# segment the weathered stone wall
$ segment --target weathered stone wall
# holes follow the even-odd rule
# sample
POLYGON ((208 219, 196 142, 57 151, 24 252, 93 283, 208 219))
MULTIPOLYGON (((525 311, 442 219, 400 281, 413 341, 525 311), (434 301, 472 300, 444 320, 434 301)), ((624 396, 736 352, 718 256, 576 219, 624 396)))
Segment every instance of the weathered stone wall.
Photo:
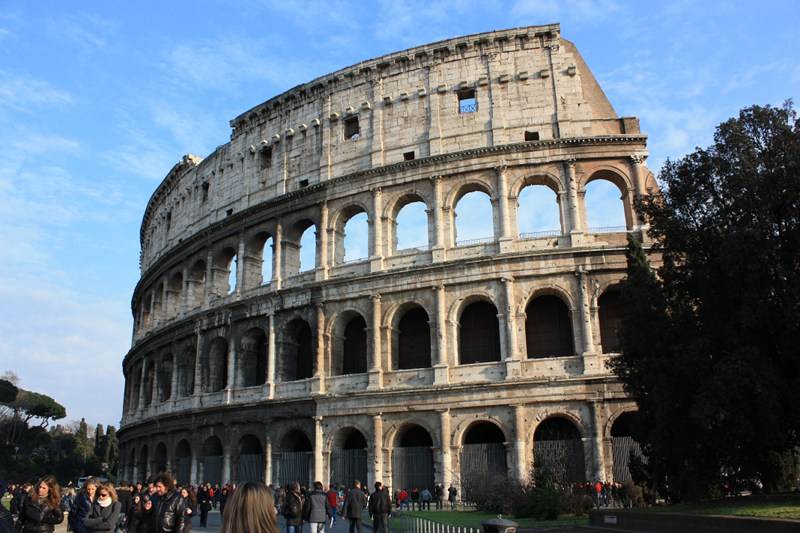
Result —
POLYGON ((368 479, 391 483, 394 451, 411 427, 421 426, 431 438, 436 482, 458 485, 465 434, 479 422, 494 423, 504 434, 509 477, 529 476, 539 424, 559 418, 573 424, 584 451, 586 478, 612 477, 611 428, 619 414, 635 409, 604 364, 612 357, 616 310, 608 297, 624 274, 626 234, 645 235, 632 207, 635 195, 649 194, 656 185, 645 165, 646 140, 633 119, 618 119, 576 49, 551 25, 456 38, 371 60, 315 80, 276 97, 234 119, 232 140, 203 160, 187 155, 169 174, 149 202, 142 226, 142 276, 133 294, 134 342, 122 365, 126 380, 121 440, 122 477, 132 479, 191 460, 185 481, 201 481, 220 460, 223 479, 237 479, 238 454, 258 441, 266 480, 279 480, 273 455, 291 445, 310 456, 309 480, 330 480, 332 456, 341 446, 343 432, 359 431, 367 443, 368 479), (518 201, 525 186, 546 185, 558 204, 560 229, 544 234, 521 234, 518 229, 518 201), (607 180, 618 187, 626 227, 596 229, 586 224, 585 190, 593 180, 607 180), (455 210, 460 199, 470 191, 483 191, 492 201, 491 238, 467 243, 457 236, 455 210), (424 202, 427 210, 427 245, 407 250, 397 248, 396 221, 399 210, 413 200, 424 202), (359 212, 367 214, 369 258, 344 262, 344 223, 359 212), (570 336, 557 354, 531 351, 549 331, 530 330, 530 321, 542 317, 570 336), (316 231, 316 267, 299 273, 300 235, 309 226, 316 231), (530 316, 531 303, 550 296, 554 317, 530 316), (459 113, 458 96, 460 90, 475 90, 477 108, 459 113), (344 121, 358 116, 359 138, 344 138, 344 121), (403 359, 421 347, 430 352, 430 361, 403 359), (262 279, 262 262, 272 261, 272 279, 262 279), (477 312, 479 335, 464 321, 477 312), (540 139, 525 141, 525 132, 537 132, 540 139), (416 311, 416 322, 402 321, 416 311))

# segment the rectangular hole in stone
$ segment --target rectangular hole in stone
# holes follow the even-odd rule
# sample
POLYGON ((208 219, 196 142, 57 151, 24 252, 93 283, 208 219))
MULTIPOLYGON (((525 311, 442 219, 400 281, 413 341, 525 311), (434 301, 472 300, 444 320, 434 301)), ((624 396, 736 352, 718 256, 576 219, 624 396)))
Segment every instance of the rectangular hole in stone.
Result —
POLYGON ((308 186, 309 184, 309 180, 307 179, 301 179, 299 182, 299 186, 300 188, 304 188, 308 186))
POLYGON ((475 89, 465 89, 458 92, 459 113, 473 113, 477 111, 477 102, 475 89))
POLYGON ((345 119, 344 122, 344 135, 346 140, 357 140, 360 135, 360 130, 358 118, 357 116, 353 116, 345 119))
POLYGON ((408 151, 410 152, 405 152, 403 155, 404 161, 408 161, 416 159, 415 158, 415 152, 413 151, 408 151))
POLYGON ((524 136, 524 140, 527 141, 537 141, 540 139, 538 131, 525 131, 524 136))

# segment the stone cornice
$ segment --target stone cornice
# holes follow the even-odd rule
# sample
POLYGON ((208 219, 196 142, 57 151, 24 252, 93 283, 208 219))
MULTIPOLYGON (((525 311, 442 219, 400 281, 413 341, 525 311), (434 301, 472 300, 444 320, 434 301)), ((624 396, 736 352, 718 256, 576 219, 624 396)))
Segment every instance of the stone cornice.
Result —
MULTIPOLYGON (((246 220, 265 209, 323 192, 338 184, 364 178, 395 174, 414 169, 432 167, 442 163, 456 162, 486 156, 539 151, 554 148, 581 146, 618 144, 625 145, 646 145, 647 136, 638 134, 622 134, 606 136, 580 137, 535 141, 483 147, 442 154, 370 168, 316 183, 305 188, 289 192, 262 202, 209 225, 162 253, 142 274, 134 290, 130 305, 133 311, 142 283, 156 272, 165 268, 169 262, 174 260, 174 254, 203 242, 211 235, 223 231, 227 228, 240 226, 246 220)), ((141 245, 144 245, 144 231, 154 206, 151 201, 162 196, 182 174, 179 167, 175 172, 171 172, 158 188, 148 204, 140 233, 141 245)))

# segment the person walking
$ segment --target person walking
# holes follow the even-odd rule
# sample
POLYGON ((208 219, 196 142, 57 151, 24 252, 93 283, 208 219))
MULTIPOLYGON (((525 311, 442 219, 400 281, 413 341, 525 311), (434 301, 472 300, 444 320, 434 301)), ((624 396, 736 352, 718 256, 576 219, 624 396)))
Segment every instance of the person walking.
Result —
POLYGON ((102 483, 97 489, 96 494, 97 496, 88 515, 84 520, 84 526, 89 533, 104 532, 114 532, 119 525, 122 505, 118 500, 117 492, 111 483, 102 483))
POLYGON ((373 522, 373 533, 389 533, 388 524, 388 519, 391 512, 391 504, 389 495, 387 490, 383 487, 381 482, 375 482, 374 486, 375 490, 369 498, 368 506, 369 514, 373 522))
POLYGON ((90 478, 84 482, 84 484, 75 499, 69 512, 68 523, 74 533, 86 533, 86 529, 84 525, 84 520, 91 511, 94 502, 96 490, 100 483, 96 478, 90 478))
POLYGON ((186 504, 185 517, 182 533, 189 533, 192 529, 192 517, 196 514, 197 504, 196 498, 194 494, 194 490, 188 487, 182 487, 180 491, 181 498, 183 498, 186 504))
POLYGON ((331 484, 328 491, 326 495, 327 497, 328 504, 331 509, 330 529, 335 526, 337 516, 338 498, 338 492, 335 484, 331 484))
POLYGON ((436 483, 434 489, 436 504, 436 510, 442 510, 443 506, 444 486, 440 483, 436 483))
POLYGON ((200 527, 207 528, 208 514, 212 506, 211 484, 207 483, 203 487, 202 485, 198 493, 198 497, 197 497, 200 514, 200 527))
POLYGON ((222 522, 221 533, 278 533, 277 518, 276 510, 272 494, 268 487, 263 482, 245 482, 232 493, 222 522))
POLYGON ((294 481, 289 484, 285 497, 283 507, 283 513, 286 523, 286 533, 302 533, 302 527, 303 521, 302 514, 304 503, 303 498, 300 492, 300 486, 298 482, 294 481))
POLYGON ((451 511, 455 511, 456 509, 457 493, 457 489, 452 485, 451 485, 448 490, 448 500, 450 504, 451 510, 451 511))
POLYGON ((426 487, 420 491, 420 500, 421 510, 430 510, 430 503, 432 499, 432 495, 429 489, 426 487))
POLYGON ((61 499, 61 493, 60 488, 54 476, 45 476, 31 489, 22 502, 17 526, 19 531, 25 533, 53 533, 55 525, 62 523, 64 518, 60 507, 61 499))
POLYGON ((351 488, 346 497, 343 507, 343 514, 349 521, 349 533, 357 532, 362 533, 362 525, 363 513, 368 504, 367 499, 361 488, 360 481, 356 480, 353 488, 351 488))
POLYGON ((324 533, 324 526, 327 521, 332 515, 331 509, 326 495, 323 489, 323 485, 320 481, 316 481, 311 492, 307 496, 305 500, 303 516, 305 521, 309 522, 309 533, 324 533))
POLYGON ((186 503, 175 488, 175 482, 173 477, 169 473, 163 472, 157 476, 155 483, 155 487, 158 497, 157 502, 150 510, 154 519, 153 524, 157 533, 181 533, 184 528, 186 503))

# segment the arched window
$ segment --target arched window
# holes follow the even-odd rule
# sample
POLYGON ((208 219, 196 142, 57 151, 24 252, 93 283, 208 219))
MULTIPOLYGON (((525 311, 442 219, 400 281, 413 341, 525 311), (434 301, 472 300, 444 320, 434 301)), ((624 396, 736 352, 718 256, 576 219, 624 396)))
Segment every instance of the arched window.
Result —
POLYGON ((434 486, 433 442, 429 433, 422 426, 411 424, 401 430, 397 436, 392 459, 393 480, 395 487, 408 489, 417 488, 421 490, 427 488, 432 491, 434 486))
POLYGON ((552 189, 544 185, 530 185, 523 188, 519 195, 517 205, 517 217, 518 233, 520 238, 533 238, 549 236, 556 236, 562 234, 560 212, 557 195, 552 189))
POLYGON ((503 479, 508 475, 504 434, 496 424, 489 422, 479 422, 470 426, 464 436, 464 440, 461 452, 461 476, 464 498, 468 501, 472 501, 471 495, 479 492, 478 489, 491 480, 503 479))
POLYGON ((167 313, 169 317, 174 317, 179 314, 183 290, 183 276, 182 272, 175 272, 170 278, 167 288, 167 313))
POLYGON ((425 310, 417 305, 403 312, 398 323, 397 330, 397 369, 427 368, 431 366, 431 344, 429 318, 425 310))
POLYGON ((270 284, 273 276, 273 250, 274 240, 270 235, 265 241, 262 247, 261 276, 261 285, 270 284))
POLYGON ((215 392, 223 390, 227 384, 228 341, 222 337, 217 337, 210 342, 206 353, 206 362, 202 365, 203 379, 203 388, 204 392, 215 392))
POLYGON ((185 350, 179 359, 178 372, 178 390, 177 392, 180 397, 185 397, 192 396, 194 391, 195 369, 195 349, 190 347, 185 350))
POLYGON ((163 442, 159 442, 154 450, 152 470, 154 472, 162 472, 166 470, 167 462, 167 451, 166 446, 163 442))
POLYGON ((636 427, 639 422, 637 412, 627 412, 620 415, 614 422, 611 429, 612 452, 613 458, 613 474, 615 482, 625 482, 632 479, 630 470, 631 456, 635 457, 637 461, 646 465, 647 459, 643 454, 639 442, 635 439, 636 431, 636 427))
POLYGON ((193 309, 199 307, 203 304, 206 279, 206 263, 202 260, 196 260, 189 271, 187 289, 188 287, 187 304, 189 309, 193 309))
POLYGON ((358 315, 349 320, 344 330, 342 375, 363 373, 367 371, 367 351, 366 322, 362 316, 358 315))
POLYGON ((287 227, 281 245, 284 274, 287 277, 306 271, 314 269, 316 265, 317 247, 316 235, 317 231, 314 222, 309 219, 302 219, 287 227))
POLYGON ((198 477, 207 483, 217 484, 226 481, 221 479, 222 475, 223 451, 222 443, 218 437, 212 436, 205 441, 202 451, 202 473, 198 477))
POLYGON ((553 482, 563 485, 579 481, 585 481, 585 463, 581 436, 577 427, 567 419, 562 417, 551 417, 541 422, 534 433, 534 467, 539 475, 549 478, 553 482))
POLYGON ((341 230, 341 235, 337 235, 337 244, 341 242, 341 249, 336 245, 336 262, 339 263, 350 261, 357 261, 369 257, 369 223, 367 219, 367 215, 363 210, 348 217, 341 230))
POLYGON ((153 362, 148 362, 145 376, 144 391, 144 406, 150 406, 152 402, 153 390, 155 378, 155 370, 153 362))
POLYGON ((291 381, 311 378, 313 372, 312 333, 311 328, 305 320, 297 318, 287 324, 283 341, 283 349, 281 365, 282 370, 281 375, 282 381, 291 381))
POLYGON ((394 251, 400 251, 414 249, 424 250, 428 248, 428 219, 425 202, 419 201, 411 201, 400 208, 395 218, 395 226, 394 251))
POLYGON ((621 296, 618 289, 612 289, 607 291, 598 298, 598 309, 600 326, 601 344, 603 353, 615 353, 619 352, 621 347, 618 334, 622 316, 622 311, 621 296))
POLYGON ((226 247, 218 252, 214 259, 213 271, 215 292, 219 296, 224 296, 232 293, 236 290, 238 261, 236 249, 230 247, 226 247))
POLYGON ((345 486, 353 486, 354 481, 366 478, 367 474, 367 441, 363 434, 356 429, 351 427, 339 431, 334 438, 331 464, 332 480, 337 483, 341 483, 345 486))
POLYGON ((316 265, 316 231, 314 226, 309 226, 303 233, 300 240, 300 273, 314 269, 316 265))
POLYGON ((459 321, 459 356, 460 364, 466 364, 497 361, 501 361, 500 347, 499 326, 496 307, 488 301, 480 300, 470 304, 462 311, 459 321))
POLYGON ((172 381, 173 363, 173 355, 165 355, 160 360, 158 368, 158 401, 163 402, 171 398, 172 393, 172 389, 171 385, 172 381))
POLYGON ((526 309, 526 326, 527 354, 528 358, 535 358, 574 355, 574 345, 571 320, 569 310, 560 298, 552 295, 543 295, 531 300, 526 309))
POLYGON ((188 485, 190 483, 191 471, 191 458, 192 454, 191 450, 191 446, 187 440, 183 439, 177 444, 175 452, 176 462, 175 475, 176 481, 184 485, 188 485))
POLYGON ((251 328, 242 336, 239 358, 240 363, 237 369, 237 385, 241 387, 248 387, 261 385, 266 382, 267 364, 267 353, 268 349, 266 336, 262 330, 258 328, 251 328))
POLYGON ((258 438, 253 435, 244 435, 239 442, 239 451, 236 481, 243 483, 249 481, 263 481, 264 477, 264 455, 263 448, 258 438))
POLYGON ((590 232, 601 233, 625 231, 626 227, 625 207, 621 191, 618 186, 606 179, 596 179, 589 182, 586 187, 584 203, 586 212, 587 225, 590 232))
POLYGON ((236 291, 237 285, 237 273, 239 266, 238 255, 234 255, 229 264, 228 269, 229 273, 228 280, 228 294, 231 294, 236 291))
POLYGON ((493 212, 490 196, 482 191, 472 191, 465 194, 457 201, 454 212, 455 222, 455 240, 456 246, 475 244, 479 242, 491 241, 494 237, 493 212))
POLYGON ((313 456, 312 447, 309 439, 302 431, 295 429, 287 433, 280 442, 279 451, 274 457, 273 476, 275 482, 284 487, 296 480, 302 484, 308 483, 310 479, 311 468, 310 464, 313 456))

